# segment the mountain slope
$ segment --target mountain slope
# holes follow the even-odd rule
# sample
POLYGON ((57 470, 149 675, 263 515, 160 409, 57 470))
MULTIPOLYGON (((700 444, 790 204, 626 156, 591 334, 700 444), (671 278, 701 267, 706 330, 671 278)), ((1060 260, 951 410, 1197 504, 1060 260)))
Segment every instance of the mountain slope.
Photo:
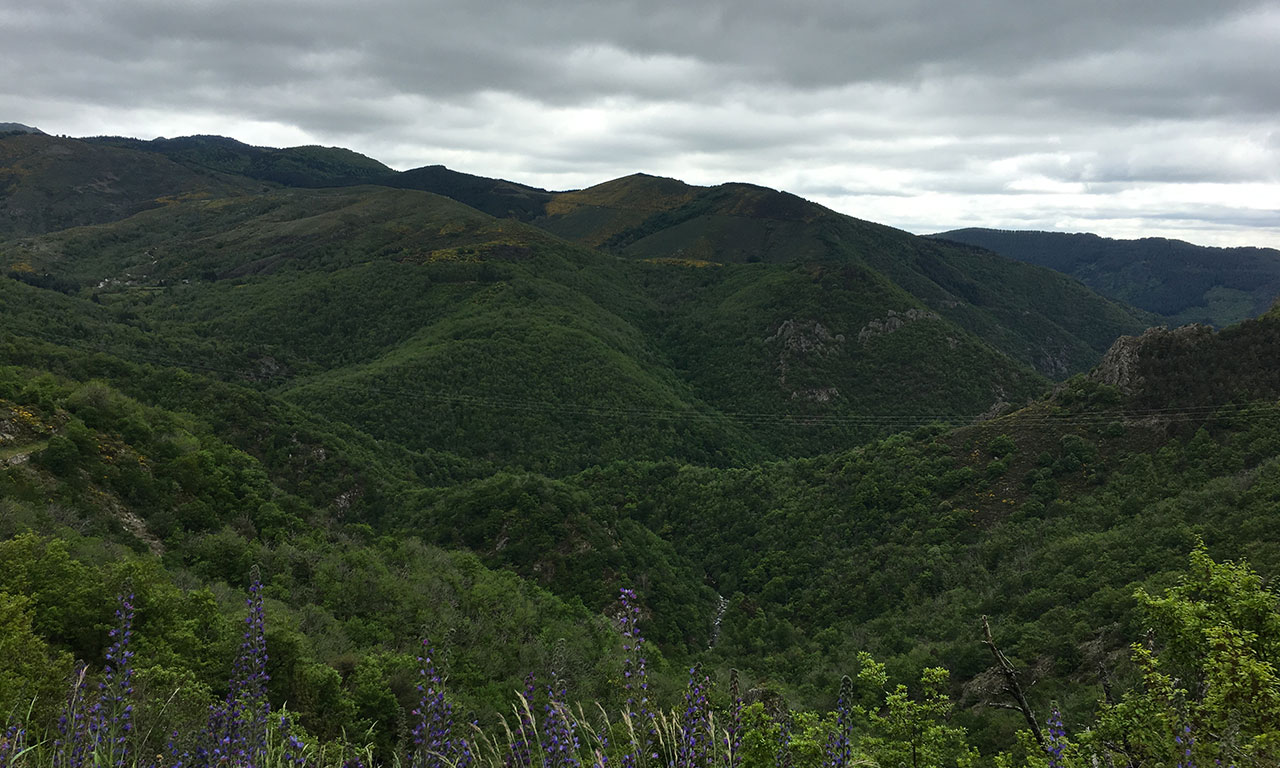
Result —
POLYGON ((1085 234, 995 230, 973 228, 940 233, 932 237, 984 247, 1012 259, 1048 267, 1072 276, 1102 294, 1162 316, 1173 325, 1196 322, 1222 327, 1264 313, 1280 293, 1280 251, 1266 248, 1222 248, 1193 245, 1182 241, 1159 238, 1120 240, 1085 234))
POLYGON ((171 139, 159 138, 148 141, 119 137, 96 137, 85 140, 95 144, 127 148, 164 156, 190 169, 217 171, 290 186, 311 187, 338 186, 363 183, 395 173, 391 169, 377 161, 347 149, 332 147, 304 146, 281 149, 253 146, 222 136, 190 136, 171 139))
POLYGON ((355 185, 344 167, 379 173, 373 163, 332 149, 268 150, 213 136, 148 142, 105 139, 90 149, 144 164, 170 157, 182 172, 255 173, 264 159, 294 154, 327 162, 335 175, 290 182, 336 184, 328 189, 290 188, 174 204, 105 226, 71 229, 5 245, 1 258, 19 280, 86 296, 144 319, 169 348, 207 349, 204 364, 253 378, 302 405, 413 450, 438 448, 465 458, 558 474, 623 458, 672 459, 719 465, 834 450, 892 431, 912 414, 959 422, 1025 402, 1045 384, 1035 371, 1059 377, 1093 362, 1114 336, 1142 328, 1139 318, 1060 277, 971 249, 944 246, 829 211, 791 195, 739 183, 706 189, 639 174, 575 193, 552 193, 432 167, 395 175, 391 183, 435 187, 506 216, 539 216, 536 228, 422 191, 355 185))
POLYGON ((10 257, 96 287, 98 302, 138 314, 179 348, 187 338, 208 355, 202 364, 260 380, 299 404, 413 449, 456 449, 471 458, 555 471, 636 455, 721 463, 760 454, 746 430, 712 413, 669 368, 645 335, 625 318, 645 302, 627 291, 612 261, 513 221, 495 219, 451 200, 420 192, 379 188, 349 188, 330 190, 281 190, 264 196, 167 207, 103 228, 75 229, 11 246, 10 257))
POLYGON ((171 139, 160 138, 148 141, 118 137, 94 137, 86 141, 162 155, 194 170, 212 170, 295 187, 327 187, 372 184, 431 192, 455 199, 494 216, 528 219, 540 214, 551 193, 517 183, 466 174, 435 165, 398 172, 368 157, 343 148, 308 146, 280 149, 247 145, 234 139, 218 136, 190 136, 171 139))
POLYGON ((871 269, 791 264, 747 264, 703 269, 678 261, 624 262, 508 219, 497 219, 440 196, 379 186, 319 190, 285 189, 264 194, 173 205, 103 227, 72 229, 5 247, 7 260, 92 289, 97 301, 138 315, 171 339, 167 346, 209 350, 203 363, 255 378, 306 406, 412 449, 438 448, 470 458, 555 473, 625 458, 668 458, 718 465, 827 450, 881 435, 907 414, 927 412, 944 421, 973 418, 999 401, 1021 402, 1042 388, 1040 377, 918 303, 871 269))
POLYGON ((29 133, 0 135, 0 238, 50 232, 74 226, 109 222, 182 199, 210 199, 260 190, 262 185, 246 178, 205 171, 194 171, 159 156, 98 145, 79 140, 29 133))
MULTIPOLYGON (((1076 377, 1031 406, 981 424, 948 430, 924 427, 852 450, 751 468, 718 470, 666 464, 621 466, 588 471, 572 479, 601 503, 659 530, 684 555, 706 568, 708 580, 729 600, 716 657, 762 676, 812 680, 813 669, 835 669, 858 650, 870 650, 904 676, 939 662, 954 672, 970 705, 981 705, 990 654, 981 646, 979 616, 989 616, 1000 645, 1038 683, 1030 695, 1040 711, 1055 699, 1080 722, 1095 707, 1103 684, 1126 685, 1128 640, 1142 633, 1133 622, 1134 588, 1168 586, 1198 539, 1220 558, 1248 557, 1263 573, 1280 571, 1280 534, 1274 523, 1280 497, 1279 318, 1266 317, 1215 334, 1197 331, 1179 335, 1176 365, 1166 365, 1169 341, 1161 333, 1119 343, 1122 358, 1144 375, 1124 390, 1105 383, 1111 362, 1088 377, 1076 377), (1203 385, 1190 390, 1165 375, 1177 367, 1195 370, 1203 385), (1254 350, 1238 370, 1217 368, 1219 360, 1254 350), (1175 403, 1162 399, 1166 385, 1183 394, 1175 403), (1255 370, 1251 381, 1236 380, 1245 367, 1255 370)), ((1008 740, 1016 722, 987 716, 967 721, 998 741, 1008 740)), ((834 684, 836 672, 814 690, 834 684)))
POLYGON ((1090 367, 1118 334, 1140 331, 1154 318, 1103 298, 1047 270, 1026 268, 984 251, 939 243, 830 211, 789 194, 745 184, 727 184, 710 188, 692 187, 673 180, 637 175, 576 192, 558 194, 535 223, 555 233, 629 258, 738 263, 833 263, 861 274, 860 282, 888 281, 905 291, 907 303, 892 307, 898 313, 913 309, 943 317, 1048 376, 1058 378, 1090 367))

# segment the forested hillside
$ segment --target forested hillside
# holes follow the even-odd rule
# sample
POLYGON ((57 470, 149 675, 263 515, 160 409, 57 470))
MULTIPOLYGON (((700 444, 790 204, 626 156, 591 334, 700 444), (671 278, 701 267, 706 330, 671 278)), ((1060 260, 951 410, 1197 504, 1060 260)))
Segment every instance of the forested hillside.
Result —
POLYGON ((1270 248, 1225 248, 1201 246, 1163 238, 1120 240, 1085 234, 995 230, 974 228, 940 233, 934 238, 979 246, 1010 258, 1053 269, 1072 276, 1101 294, 1159 315, 1169 324, 1202 323, 1222 327, 1256 316, 1270 307, 1280 290, 1280 252, 1270 248))
POLYGON ((1143 330, 1153 318, 1053 271, 840 215, 791 195, 739 183, 706 188, 640 175, 561 194, 432 167, 399 173, 343 149, 264 149, 221 138, 85 141, 26 134, 0 137, 4 238, 0 252, 0 717, 8 717, 0 758, 67 762, 71 743, 107 750, 104 721, 59 733, 70 678, 104 684, 104 707, 133 706, 129 754, 217 764, 216 734, 257 743, 252 762, 366 763, 568 765, 570 760, 639 765, 900 765, 1091 765, 1175 765, 1176 738, 1195 738, 1197 761, 1274 766, 1280 612, 1266 579, 1280 572, 1280 316, 1274 311, 1224 329, 1143 330), (1020 708, 999 665, 1016 670, 1025 692, 1020 708), (517 689, 533 704, 510 710, 517 689), (121 658, 133 662, 124 695, 121 658))

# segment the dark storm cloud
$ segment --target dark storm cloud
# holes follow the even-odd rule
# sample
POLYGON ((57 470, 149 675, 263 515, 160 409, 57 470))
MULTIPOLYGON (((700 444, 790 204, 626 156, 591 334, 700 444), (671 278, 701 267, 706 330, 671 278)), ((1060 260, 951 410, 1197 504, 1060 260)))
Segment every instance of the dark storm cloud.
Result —
POLYGON ((383 0, 355 3, 326 0, 52 0, 0 8, 0 116, 70 133, 236 132, 257 143, 318 142, 349 145, 400 167, 436 162, 548 186, 576 186, 641 169, 706 183, 738 178, 783 187, 831 204, 861 202, 905 225, 918 214, 1049 217, 1054 198, 1080 216, 1092 211, 1162 221, 1166 206, 1189 197, 1164 188, 1203 188, 1202 205, 1176 208, 1225 218, 1224 206, 1279 207, 1280 147, 1274 128, 1280 115, 1280 81, 1273 72, 1280 31, 1280 1, 1088 0, 1064 4, 999 0, 958 3, 936 0, 723 0, 716 2, 564 0, 485 1, 383 0), (1149 215, 1133 212, 1135 195, 1151 203, 1149 215), (986 198, 965 214, 961 195, 986 198), (1222 185, 1253 185, 1245 195, 1217 189, 1222 185), (917 199, 909 212, 891 201, 917 199))

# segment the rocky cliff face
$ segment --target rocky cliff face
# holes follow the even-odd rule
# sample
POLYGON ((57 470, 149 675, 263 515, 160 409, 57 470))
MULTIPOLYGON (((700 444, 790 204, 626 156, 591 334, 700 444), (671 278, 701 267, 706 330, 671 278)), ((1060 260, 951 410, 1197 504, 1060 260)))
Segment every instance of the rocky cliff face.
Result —
POLYGON ((934 312, 926 310, 912 308, 900 313, 890 309, 885 317, 873 319, 860 329, 858 336, 859 342, 865 344, 868 340, 881 335, 892 333, 909 323, 921 320, 942 320, 941 316, 934 312))
POLYGON ((1183 346, 1193 344, 1213 335, 1213 329, 1206 325, 1193 324, 1171 329, 1162 326, 1150 328, 1139 336, 1123 336, 1116 340, 1100 362, 1088 375, 1090 379, 1116 387, 1127 394, 1135 394, 1145 383, 1140 371, 1140 363, 1145 352, 1156 346, 1166 347, 1172 345, 1183 346))
POLYGON ((804 399, 825 403, 839 396, 839 389, 833 386, 797 386, 787 380, 793 365, 817 358, 823 358, 838 353, 845 344, 844 334, 834 334, 817 320, 808 321, 789 319, 782 323, 774 334, 764 340, 767 344, 779 346, 776 367, 779 373, 778 381, 780 386, 790 393, 791 399, 804 399))

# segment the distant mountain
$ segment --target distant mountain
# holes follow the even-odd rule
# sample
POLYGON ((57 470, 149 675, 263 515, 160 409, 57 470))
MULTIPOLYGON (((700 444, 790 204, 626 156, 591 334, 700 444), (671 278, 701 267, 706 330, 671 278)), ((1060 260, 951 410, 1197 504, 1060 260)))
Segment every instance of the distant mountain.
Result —
POLYGON ((37 128, 14 122, 0 122, 0 134, 9 133, 36 134, 43 134, 44 132, 37 128))
POLYGON ((1019 266, 986 251, 939 243, 888 227, 840 214, 791 194, 748 184, 696 187, 674 180, 638 174, 579 191, 556 194, 535 224, 564 237, 632 259, 705 263, 762 264, 811 264, 827 274, 823 285, 843 290, 853 315, 884 300, 874 297, 888 290, 904 292, 910 305, 885 306, 901 313, 911 307, 926 315, 946 319, 1047 376, 1060 378, 1091 366, 1117 335, 1144 329, 1155 318, 1106 299, 1049 271, 1019 266))
POLYGON ((244 177, 185 167, 164 157, 73 139, 27 133, 0 135, 0 237, 46 233, 77 226, 115 221, 176 200, 209 199, 262 190, 262 184, 244 177))
POLYGON ((280 149, 253 146, 222 136, 190 136, 171 139, 161 138, 148 141, 118 137, 95 137, 85 141, 159 154, 187 167, 241 175, 287 186, 311 188, 373 184, 431 192, 452 198, 494 216, 530 219, 541 214, 551 194, 543 190, 511 182, 466 174, 435 165, 398 172, 371 158, 343 148, 311 146, 280 149))
POLYGON ((8 263, 92 289, 100 302, 138 312, 177 348, 210 349, 204 364, 259 376, 297 403, 414 450, 445 449, 475 460, 556 473, 626 457, 673 458, 708 464, 734 463, 772 455, 804 454, 878 435, 915 410, 944 419, 969 419, 1001 400, 1020 403, 1045 385, 1035 372, 934 313, 863 266, 844 273, 838 266, 736 265, 706 269, 677 263, 621 261, 509 219, 496 219, 448 198, 411 190, 353 187, 327 190, 280 189, 269 194, 171 205, 105 226, 61 232, 4 246, 8 263), (146 297, 173 293, 173 302, 150 303, 146 297))
POLYGON ((222 136, 190 136, 172 139, 160 138, 148 141, 117 137, 98 137, 85 140, 92 143, 129 148, 162 155, 190 168, 230 173, 289 186, 310 187, 338 186, 364 183, 396 173, 382 163, 350 150, 333 147, 305 146, 280 149, 253 146, 222 136))
MULTIPOLYGON (((474 460, 556 474, 625 457, 726 464, 829 450, 884 434, 915 415, 960 422, 1023 403, 1047 383, 1092 366, 1116 336, 1145 329, 1149 317, 1095 295, 1068 278, 971 248, 947 245, 841 215, 789 194, 743 183, 704 188, 640 174, 575 192, 555 193, 433 166, 395 174, 352 152, 319 148, 263 149, 220 137, 82 142, 13 136, 41 141, 45 156, 94 159, 115 179, 147 180, 135 205, 160 208, 130 217, 84 197, 69 224, 106 223, 94 229, 70 229, 3 245, 4 267, 29 284, 75 293, 86 288, 99 300, 135 312, 180 348, 219 340, 208 365, 260 375, 292 400, 410 449, 441 449, 474 460), (281 175, 293 188, 270 184, 264 171, 285 161, 299 160, 315 174, 281 175), (152 198, 161 188, 184 188, 192 193, 152 198), (171 292, 175 300, 152 304, 148 297, 171 292), (360 172, 381 183, 354 186, 360 172)), ((24 190, 40 183, 54 189, 92 164, 50 161, 21 177, 24 190)))
POLYGON ((1160 315, 1173 326, 1195 321, 1221 327, 1264 313, 1280 293, 1280 251, 1268 248, 1199 246, 1181 241, 1158 238, 1118 240, 1095 235, 971 228, 939 233, 931 237, 983 247, 1010 258, 1054 269, 1073 276, 1101 294, 1160 315))

